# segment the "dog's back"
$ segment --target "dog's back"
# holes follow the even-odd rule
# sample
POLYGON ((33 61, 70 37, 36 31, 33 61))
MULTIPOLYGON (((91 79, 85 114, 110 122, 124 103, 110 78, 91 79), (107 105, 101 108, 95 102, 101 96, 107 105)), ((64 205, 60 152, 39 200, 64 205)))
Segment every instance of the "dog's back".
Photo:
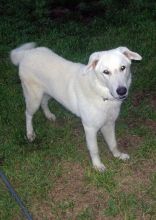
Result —
MULTIPOLYGON (((39 47, 35 48, 35 44, 33 43, 23 44, 22 46, 11 51, 11 56, 10 54, 11 59, 14 64, 19 66, 19 74, 22 84, 24 91, 35 91, 37 93, 49 94, 59 102, 67 108, 74 113, 78 115, 77 110, 75 110, 75 96, 74 92, 75 82, 77 82, 77 78, 83 73, 82 69, 84 68, 84 64, 74 63, 63 58, 56 54, 51 50, 47 48, 43 47, 39 47)), ((24 92, 25 95, 28 92, 24 92)))

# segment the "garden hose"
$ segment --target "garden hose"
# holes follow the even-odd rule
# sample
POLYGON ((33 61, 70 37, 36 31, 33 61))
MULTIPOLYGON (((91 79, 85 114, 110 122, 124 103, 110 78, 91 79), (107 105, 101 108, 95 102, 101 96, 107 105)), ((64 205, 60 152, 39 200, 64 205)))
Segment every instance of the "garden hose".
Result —
POLYGON ((21 209, 22 213, 23 213, 27 220, 32 220, 32 217, 28 211, 26 207, 19 196, 17 194, 11 185, 9 181, 2 171, 0 169, 0 176, 8 189, 12 196, 13 198, 14 196, 14 198, 21 209))

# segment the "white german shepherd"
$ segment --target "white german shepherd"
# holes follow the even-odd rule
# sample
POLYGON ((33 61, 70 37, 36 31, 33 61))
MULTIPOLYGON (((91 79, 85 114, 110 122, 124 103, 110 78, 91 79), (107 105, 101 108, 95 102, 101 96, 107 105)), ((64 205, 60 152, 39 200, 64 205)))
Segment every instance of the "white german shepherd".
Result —
POLYGON ((129 154, 122 153, 118 150, 115 135, 115 122, 119 114, 121 105, 124 99, 127 97, 129 88, 131 83, 131 74, 130 70, 131 60, 142 60, 141 56, 125 47, 120 47, 111 50, 92 53, 87 65, 71 62, 59 56, 46 47, 39 47, 35 48, 35 43, 27 43, 11 51, 11 59, 14 65, 19 65, 19 74, 23 89, 26 105, 26 127, 28 140, 32 142, 35 138, 35 133, 33 129, 32 120, 34 114, 38 109, 41 106, 46 117, 50 120, 55 120, 56 118, 54 114, 49 111, 48 104, 48 100, 52 97, 73 113, 80 117, 84 128, 87 144, 94 168, 100 171, 105 171, 105 166, 101 161, 99 155, 97 141, 97 133, 100 129, 111 151, 114 156, 124 160, 129 158, 129 154))

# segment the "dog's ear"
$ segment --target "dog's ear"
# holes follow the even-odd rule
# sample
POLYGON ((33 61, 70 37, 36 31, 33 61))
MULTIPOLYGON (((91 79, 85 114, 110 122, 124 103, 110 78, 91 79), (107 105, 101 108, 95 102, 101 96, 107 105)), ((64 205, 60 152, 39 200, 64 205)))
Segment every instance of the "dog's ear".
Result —
POLYGON ((120 52, 126 56, 129 60, 141 60, 142 58, 138 53, 131 51, 126 47, 121 47, 117 48, 120 52))
POLYGON ((87 66, 85 68, 84 73, 86 73, 90 71, 94 70, 99 60, 100 56, 100 52, 94 52, 96 53, 91 54, 89 58, 89 60, 87 66))

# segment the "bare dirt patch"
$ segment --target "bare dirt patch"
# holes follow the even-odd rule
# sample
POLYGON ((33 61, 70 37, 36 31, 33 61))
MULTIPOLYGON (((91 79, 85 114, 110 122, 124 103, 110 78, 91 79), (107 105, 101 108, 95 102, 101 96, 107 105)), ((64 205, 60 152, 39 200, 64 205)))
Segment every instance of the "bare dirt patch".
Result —
POLYGON ((154 173, 156 169, 156 165, 154 161, 155 160, 150 159, 149 160, 145 160, 141 161, 135 165, 133 162, 130 168, 127 173, 127 169, 123 169, 119 175, 118 174, 117 180, 119 184, 119 190, 123 192, 130 193, 135 193, 139 199, 145 198, 146 194, 146 190, 147 191, 151 181, 150 176, 154 173))
POLYGON ((132 135, 128 134, 118 139, 118 144, 121 148, 122 149, 131 148, 135 148, 140 146, 143 141, 143 137, 141 137, 137 135, 132 135))
POLYGON ((48 193, 48 197, 47 201, 48 202, 44 201, 37 207, 38 211, 38 217, 33 219, 39 220, 44 218, 42 217, 46 217, 49 219, 56 219, 56 217, 60 219, 76 219, 82 213, 88 210, 93 219, 99 220, 106 219, 102 214, 102 210, 106 207, 109 196, 107 193, 90 185, 87 185, 84 175, 84 170, 81 165, 76 163, 64 162, 62 168, 63 166, 63 174, 57 180, 52 190, 48 193))
POLYGON ((154 94, 152 95, 151 96, 149 99, 149 102, 152 107, 156 109, 156 94, 154 94))
MULTIPOLYGON (((108 197, 108 195, 104 194, 93 187, 88 185, 86 185, 84 177, 84 171, 82 167, 78 164, 65 163, 64 166, 65 173, 56 183, 54 189, 51 193, 52 200, 56 202, 54 203, 58 203, 64 201, 71 201, 74 205, 73 209, 72 207, 72 212, 66 212, 66 218, 68 219, 69 217, 73 219, 75 219, 77 215, 88 208, 92 208, 92 215, 96 215, 97 217, 97 213, 101 206, 105 206, 105 201, 107 201, 108 197)), ((64 212, 64 216, 65 218, 65 214, 64 212)))
POLYGON ((143 92, 138 92, 136 93, 135 94, 132 98, 132 103, 134 107, 136 107, 140 105, 142 101, 145 97, 145 95, 148 96, 150 95, 148 93, 144 94, 143 92))
POLYGON ((155 92, 151 92, 153 93, 146 91, 138 91, 140 92, 136 92, 132 98, 132 102, 133 106, 137 107, 138 106, 142 103, 143 100, 146 100, 152 108, 155 108, 156 106, 156 96, 155 92))
POLYGON ((141 127, 146 127, 150 131, 155 134, 156 132, 156 121, 151 119, 147 119, 143 120, 142 118, 136 118, 138 119, 134 118, 130 118, 126 120, 129 128, 131 129, 141 127))
MULTIPOLYGON (((151 207, 154 206, 153 200, 149 194, 148 191, 150 189, 151 185, 151 177, 154 173, 156 169, 156 165, 154 160, 150 159, 152 160, 146 160, 138 162, 135 165, 135 162, 131 164, 131 165, 128 170, 124 168, 116 178, 118 183, 119 183, 119 189, 118 187, 119 192, 126 193, 126 195, 135 195, 136 199, 137 199, 138 203, 143 204, 148 206, 150 204, 151 207)), ((153 215, 155 214, 150 215, 152 214, 147 212, 139 207, 137 211, 136 209, 136 215, 138 220, 146 219, 145 220, 155 219, 153 215)), ((154 207, 152 212, 154 212, 154 207)))
POLYGON ((145 120, 144 123, 144 125, 151 129, 152 131, 152 132, 156 133, 156 121, 148 119, 149 120, 145 120))

